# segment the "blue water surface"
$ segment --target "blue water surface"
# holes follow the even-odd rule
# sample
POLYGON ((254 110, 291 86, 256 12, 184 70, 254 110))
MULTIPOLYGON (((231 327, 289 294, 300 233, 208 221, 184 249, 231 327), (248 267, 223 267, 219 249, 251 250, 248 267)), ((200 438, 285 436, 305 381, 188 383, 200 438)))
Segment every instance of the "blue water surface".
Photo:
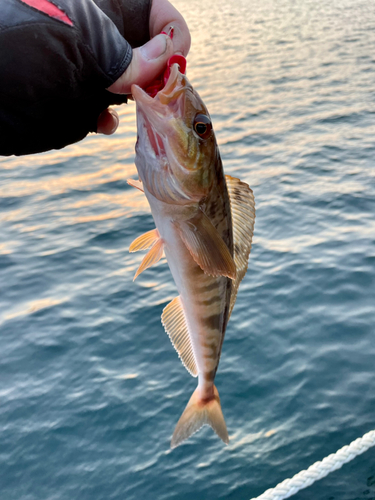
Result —
MULTIPOLYGON (((248 500, 375 428, 374 360, 375 298, 375 14, 373 2, 358 0, 206 0, 175 0, 191 27, 193 45, 188 60, 188 76, 210 109, 226 172, 247 182, 254 189, 257 211, 253 249, 249 264, 226 335, 217 383, 231 440, 227 447, 206 427, 173 452, 168 449, 172 431, 197 382, 183 368, 160 322, 161 309, 178 294, 165 260, 131 281, 143 255, 127 253, 131 241, 154 226, 145 197, 126 183, 128 177, 136 178, 134 151, 136 133, 134 105, 122 106, 120 130, 112 137, 93 136, 63 150, 25 157, 0 159, 0 500, 248 500)), ((295 500, 375 500, 375 448, 295 496, 295 500)))

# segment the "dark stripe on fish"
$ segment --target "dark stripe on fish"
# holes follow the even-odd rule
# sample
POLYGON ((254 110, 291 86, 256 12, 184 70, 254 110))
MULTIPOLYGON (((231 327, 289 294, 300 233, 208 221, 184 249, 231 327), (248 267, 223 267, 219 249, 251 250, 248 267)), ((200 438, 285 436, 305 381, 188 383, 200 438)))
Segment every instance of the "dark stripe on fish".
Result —
POLYGON ((216 373, 216 369, 211 371, 203 373, 203 378, 204 376, 205 381, 209 382, 213 382, 215 378, 216 373))
POLYGON ((222 322, 223 316, 221 312, 220 313, 211 315, 207 317, 202 318, 202 322, 206 328, 210 329, 211 330, 216 330, 221 331, 222 327, 222 322))
POLYGON ((218 284, 216 280, 211 281, 207 286, 204 282, 201 286, 197 286, 197 288, 200 292, 204 293, 205 292, 209 292, 215 290, 217 290, 218 286, 218 284))
POLYGON ((201 299, 200 304, 205 306, 209 306, 222 301, 222 297, 218 295, 216 295, 206 300, 202 300, 201 299))

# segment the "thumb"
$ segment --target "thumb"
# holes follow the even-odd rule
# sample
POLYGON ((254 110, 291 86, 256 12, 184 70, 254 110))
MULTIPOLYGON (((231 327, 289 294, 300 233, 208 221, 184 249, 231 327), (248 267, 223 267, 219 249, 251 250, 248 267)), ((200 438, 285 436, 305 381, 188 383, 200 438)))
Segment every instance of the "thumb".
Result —
POLYGON ((161 74, 165 67, 169 57, 173 55, 173 43, 169 36, 160 33, 140 48, 133 49, 133 56, 131 62, 121 77, 112 84, 107 90, 114 93, 131 94, 131 84, 136 84, 142 87, 148 86, 157 77, 161 74))

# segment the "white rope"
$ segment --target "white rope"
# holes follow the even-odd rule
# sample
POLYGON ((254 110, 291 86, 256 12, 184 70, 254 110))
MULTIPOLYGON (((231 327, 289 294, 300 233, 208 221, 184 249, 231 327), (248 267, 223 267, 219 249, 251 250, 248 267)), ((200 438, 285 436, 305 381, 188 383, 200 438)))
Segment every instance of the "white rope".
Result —
POLYGON ((280 483, 274 488, 269 489, 259 496, 250 500, 282 500, 291 496, 326 476, 330 473, 340 468, 345 464, 375 445, 375 430, 369 432, 362 437, 355 440, 349 445, 343 447, 335 453, 332 454, 322 460, 315 463, 306 470, 300 472, 291 478, 287 479, 280 483))

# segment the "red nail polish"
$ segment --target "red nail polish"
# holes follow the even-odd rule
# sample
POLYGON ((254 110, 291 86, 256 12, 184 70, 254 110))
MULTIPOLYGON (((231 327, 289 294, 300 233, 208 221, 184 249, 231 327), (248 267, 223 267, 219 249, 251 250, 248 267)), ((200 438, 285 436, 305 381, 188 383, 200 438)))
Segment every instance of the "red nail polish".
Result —
POLYGON ((164 31, 161 32, 161 34, 164 34, 168 36, 173 40, 174 32, 174 28, 173 26, 169 28, 168 33, 164 31))

